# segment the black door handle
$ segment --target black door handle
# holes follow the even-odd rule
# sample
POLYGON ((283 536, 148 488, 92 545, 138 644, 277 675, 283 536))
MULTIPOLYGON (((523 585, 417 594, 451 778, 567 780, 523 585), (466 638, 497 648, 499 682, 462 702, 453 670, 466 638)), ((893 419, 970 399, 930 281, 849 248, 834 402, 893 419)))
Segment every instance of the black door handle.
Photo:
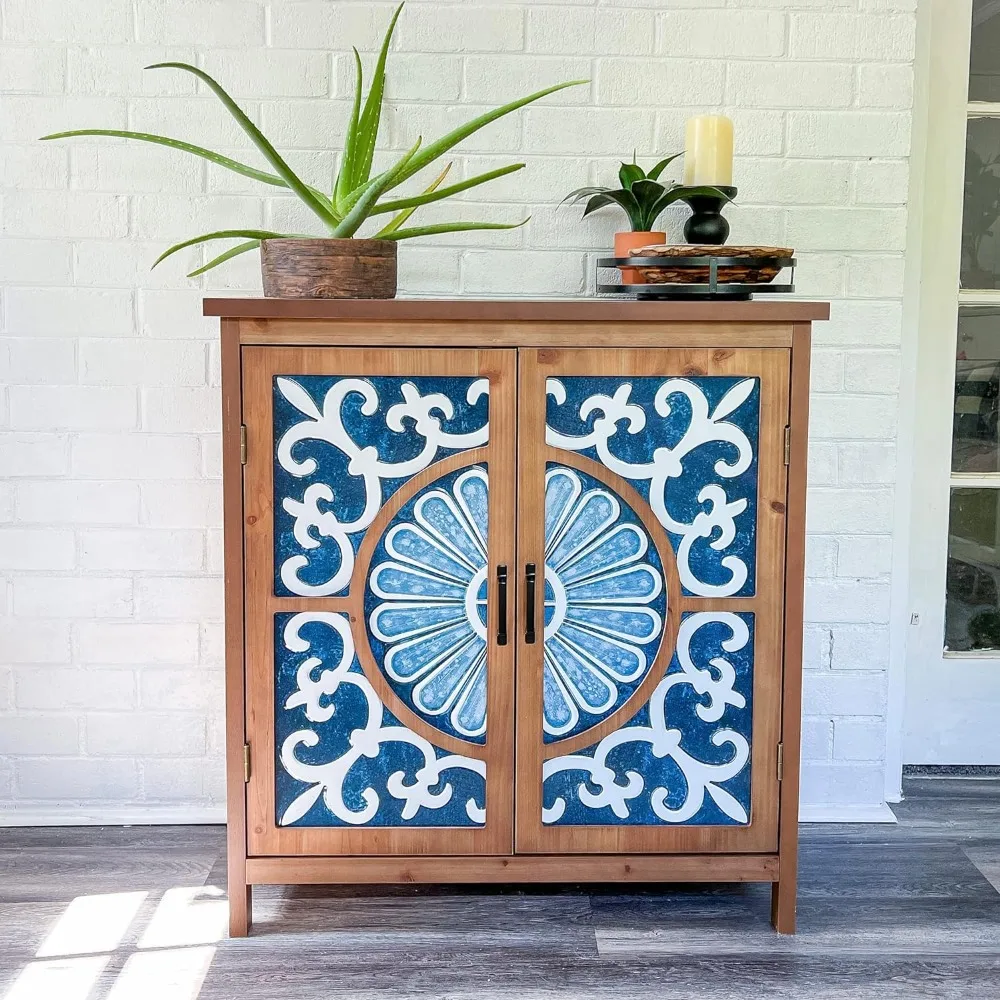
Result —
POLYGON ((498 565, 496 570, 498 590, 498 616, 497 645, 502 646, 508 644, 507 623, 507 594, 508 572, 506 565, 498 565))
POLYGON ((534 563, 527 563, 525 570, 526 598, 526 618, 525 641, 528 645, 536 642, 535 623, 535 607, 536 567, 534 563))

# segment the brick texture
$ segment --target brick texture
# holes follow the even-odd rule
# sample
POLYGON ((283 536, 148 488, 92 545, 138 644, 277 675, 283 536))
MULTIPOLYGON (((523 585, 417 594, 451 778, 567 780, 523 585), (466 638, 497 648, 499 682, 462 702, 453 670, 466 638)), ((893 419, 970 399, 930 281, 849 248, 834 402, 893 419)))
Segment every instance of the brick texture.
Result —
MULTIPOLYGON (((101 141, 39 143, 44 130, 100 125, 167 132, 257 164, 256 152, 202 86, 182 72, 141 68, 164 59, 194 61, 217 74, 311 182, 328 185, 353 83, 352 43, 369 65, 396 0, 5 0, 0 28, 0 486, 0 766, 0 809, 182 806, 218 816, 223 796, 218 355, 215 323, 200 317, 200 297, 208 290, 259 292, 256 260, 249 256, 195 281, 183 277, 206 256, 193 249, 150 271, 151 260, 170 242, 213 229, 266 225, 309 226, 312 220, 287 195, 165 149, 101 141)), ((401 292, 418 295, 584 294, 593 287, 593 259, 619 225, 612 213, 586 220, 558 203, 575 186, 613 180, 617 159, 636 153, 644 163, 681 148, 688 115, 718 108, 736 119, 739 204, 731 210, 734 242, 786 241, 798 251, 800 293, 834 300, 832 322, 818 326, 812 426, 804 796, 809 805, 870 803, 881 796, 903 261, 913 78, 915 3, 874 0, 462 0, 413 0, 403 12, 392 54, 383 146, 398 149, 422 134, 425 141, 492 105, 569 77, 592 81, 497 123, 454 150, 454 178, 521 160, 527 168, 450 206, 431 206, 420 215, 429 222, 461 216, 532 222, 511 233, 476 234, 405 244, 400 253, 401 292)), ((664 216, 670 236, 677 239, 683 214, 664 216)))

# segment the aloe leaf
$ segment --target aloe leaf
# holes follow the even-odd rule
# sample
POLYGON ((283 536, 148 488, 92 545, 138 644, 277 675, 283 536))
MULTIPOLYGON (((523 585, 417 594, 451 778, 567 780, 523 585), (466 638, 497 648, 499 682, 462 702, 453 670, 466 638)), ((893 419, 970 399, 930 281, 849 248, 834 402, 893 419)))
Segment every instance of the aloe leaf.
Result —
POLYGON ((657 163, 646 175, 648 179, 657 180, 664 169, 675 160, 684 155, 684 151, 668 156, 657 163))
POLYGON ((83 129, 54 133, 40 137, 42 141, 73 137, 98 136, 133 139, 165 146, 196 155, 245 176, 270 184, 287 187, 286 182, 279 176, 260 170, 207 149, 180 140, 148 133, 107 129, 83 129))
MULTIPOLYGON (((385 238, 389 234, 396 231, 409 219, 419 206, 419 203, 407 206, 403 206, 388 224, 375 234, 375 238, 385 238)), ((450 171, 453 164, 449 162, 441 172, 431 183, 419 197, 430 194, 438 188, 450 171)), ((369 215, 373 215, 379 212, 389 210, 376 206, 369 215)))
POLYGON ((518 228, 524 225, 530 220, 530 216, 517 223, 458 222, 435 224, 419 227, 413 227, 406 229, 400 229, 384 238, 392 240, 401 240, 423 236, 475 230, 504 230, 518 228))
POLYGON ((189 64, 180 62, 166 62, 152 65, 146 68, 177 68, 191 73, 203 81, 221 101, 234 119, 247 134, 277 173, 308 207, 329 226, 335 226, 338 220, 325 199, 319 196, 297 176, 269 141, 218 82, 203 70, 189 64))
POLYGON ((196 277, 210 270, 234 257, 258 248, 260 245, 260 240, 252 240, 247 242, 239 244, 219 255, 200 267, 188 273, 187 277, 191 278, 196 277))
POLYGON ((417 195, 376 204, 370 214, 379 214, 409 208, 414 208, 447 198, 460 192, 517 171, 524 168, 525 164, 519 163, 510 165, 477 175, 436 191, 437 183, 417 195))
POLYGON ((244 238, 259 240, 285 237, 288 234, 258 230, 224 230, 206 234, 186 240, 171 247, 160 255, 154 262, 152 268, 156 266, 175 253, 190 246, 217 239, 244 238))
POLYGON ((360 120, 358 132, 358 144, 354 180, 355 186, 369 181, 380 122, 385 80, 385 68, 389 47, 396 24, 404 5, 400 2, 392 18, 383 40, 379 56, 372 79, 371 85, 360 120))
POLYGON ((357 48, 353 48, 355 63, 355 90, 351 118, 346 133, 342 158, 334 193, 333 202, 338 214, 346 215, 345 198, 356 186, 354 178, 363 82, 363 73, 361 60, 357 48))
POLYGON ((635 182, 644 179, 646 176, 641 168, 633 162, 632 164, 622 162, 619 171, 619 179, 623 189, 629 190, 635 182))
POLYGON ((422 140, 419 136, 417 141, 395 165, 375 178, 368 184, 364 194, 356 202, 353 207, 331 234, 335 238, 348 238, 353 236, 368 216, 378 197, 386 190, 398 181, 398 176, 407 168, 420 147, 422 140))
POLYGON ((404 181, 463 140, 489 124, 520 108, 566 88, 587 83, 587 80, 576 80, 557 84, 489 111, 465 123, 426 147, 411 159, 408 166, 394 182, 393 186, 404 181))

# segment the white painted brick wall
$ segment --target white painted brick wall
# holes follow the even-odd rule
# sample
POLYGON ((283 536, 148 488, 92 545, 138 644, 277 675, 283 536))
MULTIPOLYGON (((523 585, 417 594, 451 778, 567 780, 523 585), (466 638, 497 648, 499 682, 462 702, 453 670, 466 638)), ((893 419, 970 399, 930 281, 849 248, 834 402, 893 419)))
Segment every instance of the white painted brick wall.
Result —
MULTIPOLYGON (((213 100, 185 74, 140 69, 158 59, 194 60, 223 79, 298 166, 322 185, 330 177, 352 82, 351 43, 371 59, 393 6, 391 0, 5 0, 0 35, 0 323, 0 812, 17 815, 218 816, 223 802, 221 563, 217 325, 200 317, 200 298, 208 289, 260 290, 250 257, 196 282, 182 275, 204 257, 192 250, 150 272, 149 264, 168 242, 211 229, 263 224, 309 224, 293 199, 170 151, 99 141, 59 145, 35 141, 46 129, 116 125, 172 133, 257 162, 254 152, 213 100)), ((695 111, 720 109, 736 118, 739 203, 731 212, 736 240, 795 245, 802 295, 833 299, 833 320, 816 328, 810 485, 803 796, 806 807, 875 807, 881 802, 902 282, 916 0, 411 0, 400 22, 388 81, 387 145, 399 150, 421 132, 425 139, 489 105, 562 79, 587 76, 591 82, 492 127, 455 151, 455 177, 522 159, 528 168, 464 199, 462 214, 532 221, 520 231, 405 244, 400 253, 401 290, 419 295, 583 294, 593 286, 592 256, 608 244, 619 220, 601 215, 585 222, 557 203, 574 186, 613 179, 616 161, 635 150, 644 162, 682 147, 684 120, 695 111)), ((665 222, 676 240, 683 215, 673 211, 665 222)), ((434 207, 424 218, 447 218, 455 207, 434 207)))

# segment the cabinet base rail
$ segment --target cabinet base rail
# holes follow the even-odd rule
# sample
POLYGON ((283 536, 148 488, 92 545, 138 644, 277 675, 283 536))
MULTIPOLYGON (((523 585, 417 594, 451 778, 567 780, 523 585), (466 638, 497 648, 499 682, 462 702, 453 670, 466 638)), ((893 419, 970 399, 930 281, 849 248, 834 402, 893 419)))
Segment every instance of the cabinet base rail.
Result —
POLYGON ((565 883, 581 882, 606 883, 756 882, 771 883, 771 923, 779 933, 792 934, 795 929, 795 876, 780 882, 778 853, 766 854, 609 855, 408 856, 329 857, 309 856, 258 856, 245 858, 244 878, 230 870, 230 936, 246 937, 252 925, 252 885, 338 884, 347 885, 384 884, 565 883))
POLYGON ((246 862, 247 884, 371 884, 512 882, 536 883, 557 882, 777 882, 779 870, 778 854, 705 855, 571 855, 435 856, 249 857, 246 862))

